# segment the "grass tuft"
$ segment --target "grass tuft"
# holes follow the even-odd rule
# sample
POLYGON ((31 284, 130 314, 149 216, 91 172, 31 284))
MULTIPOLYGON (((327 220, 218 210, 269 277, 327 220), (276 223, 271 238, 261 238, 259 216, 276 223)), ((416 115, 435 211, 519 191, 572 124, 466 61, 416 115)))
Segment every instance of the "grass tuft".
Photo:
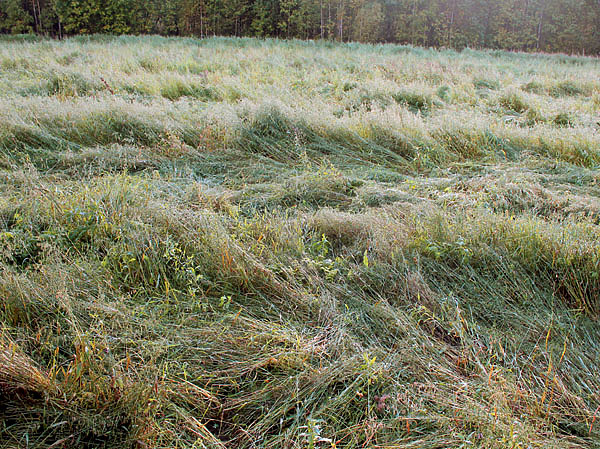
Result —
POLYGON ((499 104, 504 108, 510 111, 520 114, 529 111, 530 107, 526 100, 520 96, 517 92, 509 92, 502 95, 499 100, 499 104))
POLYGON ((398 92, 392 95, 393 99, 398 103, 406 106, 413 112, 420 112, 424 113, 429 111, 433 104, 433 100, 430 96, 413 92, 405 92, 398 92))
POLYGON ((584 89, 575 83, 571 81, 563 81, 556 84, 549 89, 549 94, 553 97, 559 98, 562 97, 568 97, 582 95, 585 93, 584 89))

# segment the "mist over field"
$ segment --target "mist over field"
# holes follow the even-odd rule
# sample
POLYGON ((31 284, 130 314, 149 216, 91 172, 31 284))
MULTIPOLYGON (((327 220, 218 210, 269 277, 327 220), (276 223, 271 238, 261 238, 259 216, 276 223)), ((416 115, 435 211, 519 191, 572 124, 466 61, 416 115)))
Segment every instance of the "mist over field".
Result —
POLYGON ((437 50, 408 46, 239 38, 190 38, 87 36, 56 40, 21 37, 0 37, 0 448, 598 448, 600 444, 600 326, 600 79, 598 58, 469 50, 437 50))

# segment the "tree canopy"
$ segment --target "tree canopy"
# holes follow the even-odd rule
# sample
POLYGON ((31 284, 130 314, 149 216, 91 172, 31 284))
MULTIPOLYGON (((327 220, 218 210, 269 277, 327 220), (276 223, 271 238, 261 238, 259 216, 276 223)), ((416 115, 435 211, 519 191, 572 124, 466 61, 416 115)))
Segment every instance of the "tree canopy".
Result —
POLYGON ((0 33, 37 33, 55 36, 96 33, 127 34, 151 34, 194 36, 225 35, 314 39, 318 38, 342 41, 391 42, 427 46, 460 48, 464 47, 593 54, 600 54, 600 0, 148 0, 141 2, 134 0, 0 0, 0 33))

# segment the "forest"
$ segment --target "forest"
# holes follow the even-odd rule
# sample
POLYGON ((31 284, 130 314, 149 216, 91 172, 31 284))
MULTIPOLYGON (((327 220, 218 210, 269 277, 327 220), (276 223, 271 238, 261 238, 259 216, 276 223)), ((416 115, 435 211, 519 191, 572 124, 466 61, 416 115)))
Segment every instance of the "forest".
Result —
POLYGON ((467 47, 593 55, 600 54, 600 0, 150 0, 141 2, 134 0, 0 0, 0 33, 12 34, 35 33, 57 37, 99 33, 122 34, 156 34, 174 36, 240 36, 335 40, 377 43, 384 42, 461 49, 467 47))

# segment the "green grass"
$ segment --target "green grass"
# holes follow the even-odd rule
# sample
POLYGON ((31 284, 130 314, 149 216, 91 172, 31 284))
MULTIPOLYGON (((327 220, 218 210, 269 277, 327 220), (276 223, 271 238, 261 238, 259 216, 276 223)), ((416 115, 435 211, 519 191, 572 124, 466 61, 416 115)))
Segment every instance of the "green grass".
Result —
POLYGON ((91 36, 60 41, 1 38, 0 61, 0 447, 149 448, 599 448, 600 292, 600 160, 598 59, 504 53, 440 51, 398 46, 217 38, 201 40, 172 38, 91 36))

